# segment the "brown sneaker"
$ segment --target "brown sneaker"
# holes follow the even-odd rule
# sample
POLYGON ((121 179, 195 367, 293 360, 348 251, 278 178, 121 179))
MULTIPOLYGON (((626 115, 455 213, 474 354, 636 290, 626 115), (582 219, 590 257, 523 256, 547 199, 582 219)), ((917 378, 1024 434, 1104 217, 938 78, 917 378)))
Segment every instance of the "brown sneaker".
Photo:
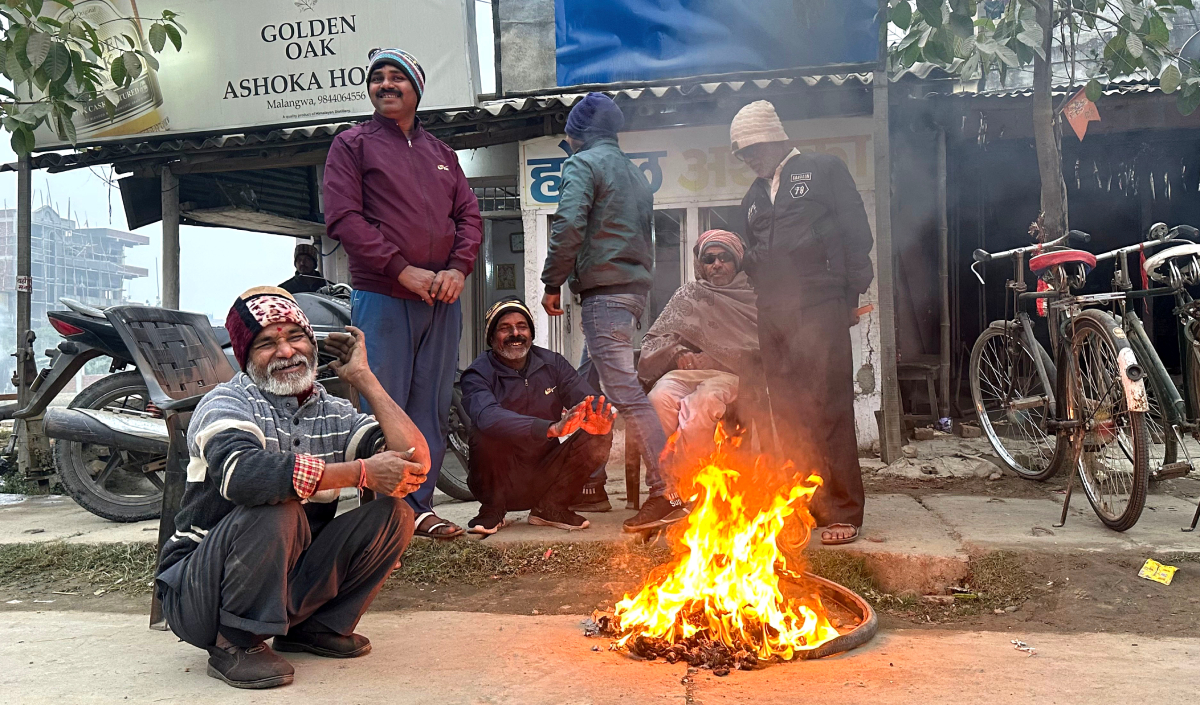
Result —
POLYGON ((231 646, 226 648, 211 646, 207 649, 210 655, 207 668, 207 674, 237 688, 252 689, 263 689, 276 687, 293 683, 294 668, 288 661, 278 655, 264 642, 252 647, 231 646))
POLYGON ((283 652, 307 652, 330 658, 355 658, 369 653, 371 649, 370 641, 364 636, 357 634, 346 636, 331 632, 312 632, 301 630, 293 630, 286 636, 276 636, 273 643, 276 650, 283 652))

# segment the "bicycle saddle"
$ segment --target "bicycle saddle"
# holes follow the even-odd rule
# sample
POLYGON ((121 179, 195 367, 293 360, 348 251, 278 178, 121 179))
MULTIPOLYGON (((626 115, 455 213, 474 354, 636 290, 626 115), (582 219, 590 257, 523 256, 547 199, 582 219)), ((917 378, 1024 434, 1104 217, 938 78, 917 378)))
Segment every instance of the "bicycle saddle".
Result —
POLYGON ((1164 281, 1163 276, 1155 271, 1168 260, 1179 257, 1191 257, 1200 255, 1200 244, 1189 243, 1169 248, 1161 251, 1146 259, 1143 268, 1148 277, 1157 281, 1164 281))
POLYGON ((1096 257, 1090 253, 1082 250, 1066 249, 1036 255, 1029 260, 1029 267, 1036 274, 1055 266, 1077 263, 1083 265, 1085 269, 1085 275, 1091 271, 1096 265, 1096 257))

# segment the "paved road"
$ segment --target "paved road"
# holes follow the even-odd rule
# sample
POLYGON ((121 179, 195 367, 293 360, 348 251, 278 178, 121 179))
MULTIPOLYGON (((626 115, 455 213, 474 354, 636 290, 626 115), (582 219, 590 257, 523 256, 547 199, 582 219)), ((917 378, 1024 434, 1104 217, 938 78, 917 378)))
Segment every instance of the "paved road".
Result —
POLYGON ((799 662, 718 678, 703 670, 685 685, 686 666, 637 662, 615 653, 591 650, 604 642, 582 638, 577 617, 550 616, 530 617, 440 612, 367 614, 360 629, 374 640, 374 652, 358 661, 339 661, 299 655, 295 684, 271 691, 237 691, 205 675, 205 654, 164 633, 147 630, 145 617, 81 612, 9 613, 0 626, 0 702, 27 705, 74 703, 289 703, 306 702, 435 705, 477 704, 552 705, 674 703, 781 705, 805 702, 864 703, 1075 703, 1192 702, 1194 684, 1200 673, 1200 639, 1152 639, 1109 634, 1026 635, 1038 653, 1031 657, 1013 648, 1014 633, 904 630, 881 634, 864 649, 820 662, 799 662))

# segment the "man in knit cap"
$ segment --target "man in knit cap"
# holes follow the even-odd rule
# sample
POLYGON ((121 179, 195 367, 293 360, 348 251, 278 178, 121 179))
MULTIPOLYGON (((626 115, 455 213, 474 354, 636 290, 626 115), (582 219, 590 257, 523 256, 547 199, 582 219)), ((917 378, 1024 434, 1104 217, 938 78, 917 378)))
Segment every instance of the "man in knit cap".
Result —
POLYGON ((371 373, 363 333, 354 327, 326 339, 327 351, 338 357, 330 366, 373 405, 375 417, 357 413, 348 401, 330 396, 316 380, 317 347, 308 319, 286 290, 261 286, 243 293, 234 303, 226 320, 234 354, 244 371, 210 391, 195 409, 188 431, 187 484, 173 534, 161 551, 156 585, 169 626, 180 639, 209 652, 208 674, 238 688, 268 688, 293 682, 294 668, 274 651, 305 651, 324 657, 349 658, 367 654, 371 643, 353 630, 397 562, 413 533, 413 512, 401 498, 419 489, 428 474, 429 452, 423 436, 371 373), (380 498, 334 518, 341 488, 372 489, 380 498), (388 451, 371 454, 384 441, 388 451), (274 636, 274 650, 264 642, 274 636))
MULTIPOLYGON (((671 464, 676 471, 690 471, 698 459, 708 457, 714 449, 716 425, 724 418, 730 405, 738 399, 744 423, 764 404, 758 397, 763 384, 754 289, 740 266, 744 255, 743 243, 735 233, 713 229, 702 234, 693 250, 696 279, 677 290, 645 336, 638 365, 639 376, 644 385, 653 387, 648 395, 668 436, 678 432, 671 464)), ((757 429, 760 434, 769 432, 769 424, 757 429)))
POLYGON ((495 303, 486 315, 486 338, 489 346, 462 375, 463 403, 472 422, 469 463, 469 487, 482 505, 477 516, 469 522, 470 532, 489 536, 502 528, 507 511, 531 510, 527 521, 531 524, 569 530, 587 529, 590 522, 568 509, 593 469, 608 457, 615 412, 602 396, 596 401, 596 392, 563 356, 532 344, 534 333, 532 314, 521 300, 511 296, 495 303))
POLYGON ((319 257, 319 252, 316 247, 308 243, 299 243, 294 250, 294 264, 296 272, 295 276, 280 284, 281 288, 293 294, 316 292, 330 284, 322 275, 318 269, 319 257))
POLYGON ((354 292, 352 300, 352 322, 366 333, 373 370, 394 400, 411 415, 431 448, 431 468, 425 486, 405 498, 416 513, 416 535, 448 539, 462 534, 464 529, 437 517, 430 504, 446 449, 445 443, 462 323, 460 297, 465 277, 472 272, 482 237, 478 203, 452 149, 425 131, 415 113, 425 88, 425 73, 414 57, 400 49, 382 49, 371 52, 367 88, 375 111, 372 119, 338 135, 330 148, 324 173, 324 198, 327 233, 346 247, 354 292))
POLYGON ((591 361, 598 374, 603 392, 624 416, 628 438, 638 444, 647 466, 646 481, 650 495, 638 514, 624 522, 625 531, 637 532, 685 519, 688 509, 661 470, 660 461, 667 440, 657 416, 637 378, 633 355, 633 339, 652 284, 653 248, 652 240, 653 194, 644 175, 621 150, 616 136, 625 123, 623 113, 607 95, 593 92, 578 102, 569 114, 565 131, 574 154, 563 165, 559 204, 551 224, 547 257, 541 278, 546 290, 542 304, 549 316, 563 315, 561 288, 569 279, 572 289, 582 300, 582 327, 591 361))
POLYGON ((864 497, 855 434, 853 366, 849 327, 857 322, 853 313, 874 276, 869 255, 874 241, 863 203, 848 167, 837 156, 793 150, 772 103, 760 100, 744 107, 731 122, 731 149, 758 176, 741 203, 748 249, 743 265, 756 288, 760 345, 764 360, 771 407, 783 452, 802 471, 812 469, 820 474, 825 482, 814 498, 812 513, 823 529, 819 536, 826 545, 856 541, 863 518, 864 497))

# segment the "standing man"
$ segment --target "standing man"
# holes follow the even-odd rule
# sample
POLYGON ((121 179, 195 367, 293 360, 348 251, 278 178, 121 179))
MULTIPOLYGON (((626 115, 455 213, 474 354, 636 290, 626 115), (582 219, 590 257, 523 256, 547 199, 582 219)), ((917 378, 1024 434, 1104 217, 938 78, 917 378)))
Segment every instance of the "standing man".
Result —
POLYGON ((574 153, 563 166, 559 206, 552 220, 547 257, 541 279, 546 289, 542 304, 549 316, 562 316, 561 286, 570 278, 572 290, 582 298, 582 324, 589 354, 605 394, 625 418, 628 439, 639 444, 647 466, 646 481, 650 495, 638 514, 624 522, 625 531, 636 532, 676 522, 688 515, 680 496, 669 487, 660 464, 666 440, 662 427, 639 381, 634 364, 633 336, 652 283, 652 239, 653 195, 642 172, 621 152, 616 135, 624 125, 623 113, 607 95, 591 92, 571 109, 565 129, 568 142, 574 153))
POLYGON ((352 321, 365 333, 372 370, 395 401, 409 414, 429 443, 432 463, 425 485, 405 498, 416 512, 416 535, 444 539, 462 535, 463 528, 438 518, 430 502, 445 453, 445 441, 462 321, 459 299, 465 277, 471 273, 482 236, 478 204, 453 150, 424 130, 415 114, 425 86, 425 72, 411 55, 398 49, 371 51, 367 91, 376 110, 372 119, 337 136, 330 149, 324 174, 325 211, 328 234, 346 247, 353 286, 352 321))
POLYGON ((869 254, 874 242, 863 203, 847 166, 833 154, 805 153, 793 149, 771 102, 759 101, 746 105, 735 117, 731 126, 732 151, 758 175, 742 202, 748 251, 743 264, 756 289, 760 341, 772 411, 786 458, 795 462, 801 471, 816 470, 825 481, 811 508, 825 545, 856 541, 863 519, 864 495, 858 459, 853 403, 854 388, 849 327, 858 322, 853 313, 874 276, 869 254))

